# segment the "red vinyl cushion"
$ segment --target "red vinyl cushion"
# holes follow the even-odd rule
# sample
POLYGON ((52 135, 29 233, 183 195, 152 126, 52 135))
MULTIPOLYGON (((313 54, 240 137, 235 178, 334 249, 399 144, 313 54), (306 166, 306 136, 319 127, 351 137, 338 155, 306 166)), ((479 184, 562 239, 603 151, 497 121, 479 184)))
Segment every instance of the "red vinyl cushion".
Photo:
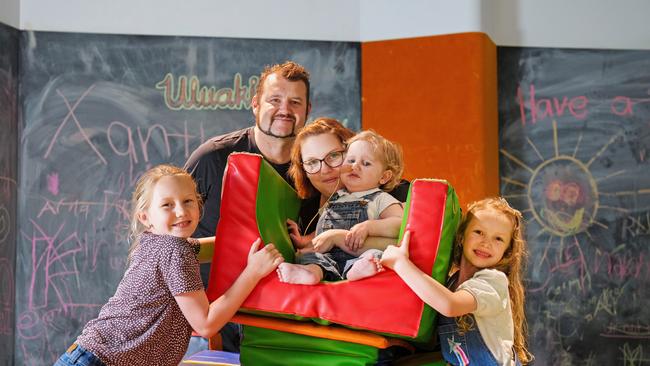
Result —
MULTIPOLYGON (((285 284, 279 281, 276 274, 272 273, 262 280, 242 305, 243 310, 317 319, 371 331, 414 338, 418 335, 424 304, 395 273, 389 270, 370 278, 355 282, 345 281, 312 285, 285 284)), ((215 250, 207 293, 211 302, 227 290, 246 266, 247 257, 251 243, 260 236, 256 220, 256 203, 261 157, 249 154, 231 154, 224 180, 220 219, 216 232, 215 250)), ((441 234, 448 188, 446 182, 417 180, 412 184, 410 200, 411 205, 408 211, 407 229, 411 231, 410 251, 412 261, 426 273, 431 273, 435 261, 441 234)))

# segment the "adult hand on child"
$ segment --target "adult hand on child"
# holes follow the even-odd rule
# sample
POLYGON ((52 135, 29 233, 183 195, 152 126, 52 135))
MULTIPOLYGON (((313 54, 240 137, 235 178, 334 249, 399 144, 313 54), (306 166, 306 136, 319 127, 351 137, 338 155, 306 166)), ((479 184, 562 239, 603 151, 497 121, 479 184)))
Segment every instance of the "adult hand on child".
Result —
POLYGON ((367 221, 354 225, 348 232, 345 237, 345 244, 350 250, 355 251, 361 248, 369 234, 368 220, 367 221))
POLYGON ((401 242, 399 247, 392 245, 388 246, 384 251, 380 262, 382 266, 394 269, 395 264, 399 261, 403 260, 407 260, 409 257, 409 250, 410 232, 406 231, 401 242))
POLYGON ((275 269, 278 265, 284 261, 282 256, 272 243, 270 243, 258 250, 262 240, 258 237, 252 244, 248 256, 247 268, 251 273, 259 278, 263 278, 275 269))

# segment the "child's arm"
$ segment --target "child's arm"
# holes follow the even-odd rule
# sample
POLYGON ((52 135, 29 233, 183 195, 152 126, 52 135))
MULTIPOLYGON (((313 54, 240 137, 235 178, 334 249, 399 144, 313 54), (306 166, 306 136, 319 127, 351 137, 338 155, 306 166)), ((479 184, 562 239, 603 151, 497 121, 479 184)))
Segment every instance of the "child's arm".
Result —
POLYGON ((330 229, 323 232, 313 238, 312 241, 313 247, 316 252, 323 253, 330 251, 333 247, 337 246, 343 248, 345 243, 345 237, 349 230, 337 229, 330 229))
POLYGON ((477 303, 473 295, 466 291, 462 290, 453 292, 422 271, 409 260, 409 243, 410 233, 407 231, 404 236, 400 247, 390 246, 383 252, 381 263, 383 266, 394 270, 413 291, 426 303, 444 316, 451 317, 457 317, 475 311, 477 307, 477 303))
POLYGON ((229 321, 259 281, 275 269, 284 259, 271 243, 258 250, 261 242, 259 238, 252 245, 248 257, 248 264, 232 286, 221 296, 210 304, 204 291, 196 291, 180 294, 175 296, 176 301, 191 327, 203 337, 208 338, 212 336, 229 321))
POLYGON ((345 244, 345 239, 349 231, 341 229, 330 229, 320 234, 312 239, 313 247, 314 251, 321 253, 329 252, 335 246, 353 256, 359 256, 369 249, 378 249, 383 251, 387 246, 396 244, 397 236, 393 238, 385 237, 367 237, 360 247, 353 250, 345 244))
POLYGON ((369 236, 365 240, 360 247, 355 250, 348 248, 345 244, 340 247, 342 250, 350 254, 358 257, 366 251, 370 249, 377 249, 383 251, 390 245, 396 245, 397 241, 397 237, 379 237, 369 236))
POLYGON ((368 220, 355 225, 350 229, 345 239, 345 244, 350 250, 355 251, 359 249, 363 246, 364 242, 369 236, 393 238, 398 238, 403 214, 403 209, 398 202, 389 206, 382 211, 378 219, 374 220, 368 220))

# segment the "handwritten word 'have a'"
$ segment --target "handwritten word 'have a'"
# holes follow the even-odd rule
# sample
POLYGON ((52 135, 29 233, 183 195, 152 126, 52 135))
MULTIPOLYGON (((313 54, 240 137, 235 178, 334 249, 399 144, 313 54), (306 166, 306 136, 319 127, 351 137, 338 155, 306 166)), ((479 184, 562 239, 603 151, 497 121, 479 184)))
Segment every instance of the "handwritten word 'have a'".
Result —
MULTIPOLYGON (((534 124, 543 119, 560 117, 568 113, 577 120, 582 120, 587 119, 589 99, 583 95, 570 97, 566 96, 545 98, 541 98, 537 96, 535 86, 531 84, 528 89, 527 94, 520 85, 517 89, 517 100, 519 107, 522 126, 529 121, 534 124)), ((633 98, 625 96, 615 96, 610 102, 610 110, 612 114, 619 116, 630 116, 634 115, 634 105, 641 103, 646 103, 650 102, 650 98, 633 98)))
POLYGON ((252 98, 255 94, 259 78, 258 76, 251 76, 248 80, 248 85, 242 85, 242 75, 238 73, 234 75, 232 88, 220 88, 201 86, 199 79, 195 75, 189 78, 184 75, 179 76, 176 82, 173 74, 167 73, 163 79, 155 85, 156 89, 162 90, 164 101, 167 107, 172 110, 178 110, 229 109, 233 110, 250 109, 252 98))

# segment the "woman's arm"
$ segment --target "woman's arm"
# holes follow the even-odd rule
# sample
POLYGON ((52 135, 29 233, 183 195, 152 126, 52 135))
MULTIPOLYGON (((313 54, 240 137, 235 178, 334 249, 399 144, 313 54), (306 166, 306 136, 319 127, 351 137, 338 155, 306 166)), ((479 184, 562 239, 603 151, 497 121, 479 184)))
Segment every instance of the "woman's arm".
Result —
POLYGON ((453 292, 422 271, 410 261, 408 253, 410 234, 407 230, 399 247, 393 246, 389 246, 384 252, 382 256, 381 263, 383 266, 394 270, 411 289, 426 303, 440 313, 448 317, 457 317, 475 311, 477 307, 476 301, 473 295, 466 291, 462 290, 453 292))
POLYGON ((176 295, 175 299, 184 315, 193 329, 203 337, 210 338, 229 321, 259 281, 275 269, 284 260, 273 244, 268 244, 258 251, 261 241, 259 237, 252 245, 248 257, 248 263, 244 270, 230 288, 214 302, 209 303, 204 291, 195 291, 176 295))

